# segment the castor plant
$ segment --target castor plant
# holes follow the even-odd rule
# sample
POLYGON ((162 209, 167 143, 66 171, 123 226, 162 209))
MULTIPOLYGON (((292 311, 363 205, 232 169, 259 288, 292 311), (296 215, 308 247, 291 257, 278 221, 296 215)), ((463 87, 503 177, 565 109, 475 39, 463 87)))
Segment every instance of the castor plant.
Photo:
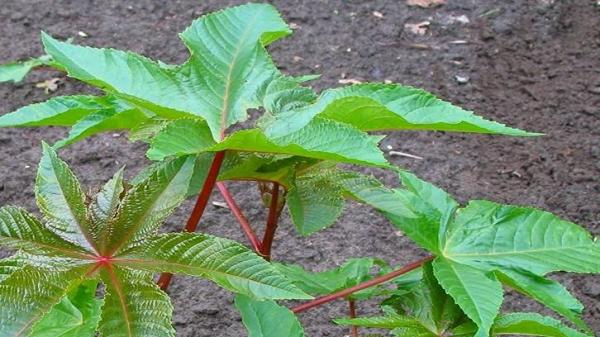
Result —
POLYGON ((547 276, 551 272, 600 273, 600 246, 586 229, 541 210, 477 200, 462 206, 444 191, 389 163, 378 146, 385 132, 421 130, 478 133, 524 137, 541 136, 482 118, 422 90, 398 84, 364 83, 316 92, 305 84, 317 77, 283 75, 267 52, 268 45, 292 33, 273 5, 248 4, 209 14, 194 21, 180 36, 191 54, 184 64, 171 65, 130 52, 76 45, 42 33, 45 56, 0 66, 0 81, 19 81, 36 67, 50 67, 101 90, 103 95, 56 96, 0 116, 0 127, 69 126, 69 135, 51 146, 44 145, 36 186, 36 197, 45 225, 20 208, 2 207, 0 244, 17 251, 2 262, 0 284, 0 336, 37 336, 51 328, 66 336, 174 336, 171 324, 172 307, 166 292, 174 272, 206 278, 235 293, 235 304, 251 337, 305 336, 296 315, 338 299, 348 300, 350 317, 335 319, 336 324, 350 325, 352 336, 359 336, 358 326, 389 329, 393 336, 495 336, 500 335, 585 336, 594 334, 581 318, 583 307, 561 284, 547 276), (272 247, 281 215, 286 208, 299 234, 307 236, 332 226, 340 216, 347 200, 363 203, 382 213, 390 223, 430 254, 405 266, 395 267, 373 257, 353 258, 334 270, 314 273, 299 266, 272 262, 272 247), (126 184, 121 170, 94 196, 86 196, 72 173, 54 151, 101 132, 127 130, 130 140, 148 143, 147 157, 155 162, 126 184), (195 232, 215 187, 221 193, 249 241, 251 250, 233 241, 195 232), (256 182, 268 213, 264 234, 259 236, 226 186, 227 180, 256 182), (564 321, 534 313, 500 313, 504 287, 516 290, 555 311, 564 321), (196 194, 197 198, 183 233, 156 234, 160 225, 181 201, 196 194), (397 172, 402 185, 394 188, 354 168, 361 166, 397 172), (359 301, 380 298, 383 315, 372 317, 354 317, 359 301), (286 299, 306 299, 318 297, 297 306, 280 302, 286 299), (70 312, 72 325, 58 323, 70 312), (153 275, 162 272, 155 286, 153 275))

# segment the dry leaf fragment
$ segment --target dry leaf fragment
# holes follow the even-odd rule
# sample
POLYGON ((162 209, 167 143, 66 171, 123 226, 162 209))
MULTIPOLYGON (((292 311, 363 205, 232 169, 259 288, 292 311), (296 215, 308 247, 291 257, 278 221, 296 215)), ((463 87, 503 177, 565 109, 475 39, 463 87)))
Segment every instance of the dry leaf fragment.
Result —
POLYGON ((356 79, 349 78, 351 79, 340 79, 339 78, 338 83, 343 84, 357 84, 364 83, 360 80, 356 79))
POLYGON ((423 157, 419 156, 404 152, 398 151, 389 151, 389 153, 390 155, 401 156, 410 158, 419 160, 423 160, 423 157))
POLYGON ((414 23, 415 24, 410 23, 406 23, 404 26, 405 30, 407 30, 414 34, 421 35, 425 35, 430 24, 430 22, 428 21, 422 21, 424 22, 414 23))
POLYGON ((45 93, 49 94, 56 91, 61 83, 62 83, 62 79, 60 78, 51 78, 51 79, 40 82, 36 84, 36 88, 44 89, 45 93))
POLYGON ((423 8, 432 8, 440 6, 446 4, 447 0, 407 0, 407 5, 412 6, 417 6, 423 8))
POLYGON ((213 201, 212 203, 214 207, 229 209, 229 206, 224 202, 217 201, 213 201))
MULTIPOLYGON (((429 45, 425 44, 413 43, 415 44, 409 44, 408 47, 416 49, 421 49, 425 50, 429 49, 433 49, 433 47, 429 45)), ((397 58, 400 59, 402 58, 397 58)))

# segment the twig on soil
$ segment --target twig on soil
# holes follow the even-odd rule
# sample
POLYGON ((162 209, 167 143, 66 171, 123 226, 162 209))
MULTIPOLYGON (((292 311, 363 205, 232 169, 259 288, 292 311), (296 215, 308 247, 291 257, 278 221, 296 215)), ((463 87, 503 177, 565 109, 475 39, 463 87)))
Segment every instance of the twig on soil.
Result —
POLYGON ((391 155, 395 155, 407 157, 419 160, 423 160, 423 157, 417 156, 418 155, 413 155, 408 153, 397 151, 389 151, 388 153, 391 155))
POLYGON ((391 272, 382 276, 367 281, 360 284, 326 296, 321 297, 293 308, 292 311, 297 314, 307 310, 352 294, 361 290, 369 288, 386 282, 420 267, 424 264, 432 260, 435 256, 429 256, 407 265, 400 269, 391 272))

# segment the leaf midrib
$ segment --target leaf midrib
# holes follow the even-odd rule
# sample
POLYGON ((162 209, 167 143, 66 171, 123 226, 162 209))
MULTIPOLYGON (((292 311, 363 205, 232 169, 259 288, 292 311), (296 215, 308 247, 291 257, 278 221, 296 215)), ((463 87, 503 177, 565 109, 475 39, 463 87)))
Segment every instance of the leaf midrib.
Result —
MULTIPOLYGON (((451 268, 454 273, 456 278, 461 285, 468 297, 471 303, 474 304, 476 303, 473 297, 470 293, 465 286, 465 283, 459 275, 460 275, 458 272, 455 268, 451 261, 447 261, 448 266, 451 268)), ((479 321, 482 322, 481 312, 477 309, 476 310, 479 321)), ((475 309, 476 308, 478 306, 474 305, 475 309)))
POLYGON ((127 304, 125 302, 125 297, 119 279, 115 273, 113 268, 111 264, 108 264, 106 269, 110 280, 117 294, 127 328, 127 334, 129 337, 133 337, 129 315, 127 308, 127 304))
MULTIPOLYGON (((154 208, 158 199, 159 201, 162 197, 170 187, 173 182, 180 173, 181 169, 184 167, 185 163, 184 163, 178 168, 177 172, 173 175, 168 183, 157 196, 153 199, 152 206, 146 208, 142 215, 136 223, 130 227, 124 235, 122 240, 112 247, 113 246, 109 241, 109 248, 108 255, 112 256, 127 244, 131 238, 133 238, 137 232, 145 222, 151 212, 154 208)), ((113 225, 119 224, 112 221, 113 225)), ((120 209, 123 210, 123 208, 120 209)))
POLYGON ((203 267, 192 266, 188 264, 185 264, 167 261, 148 260, 131 258, 115 258, 113 263, 117 263, 121 262, 125 264, 129 263, 141 265, 155 265, 156 267, 160 267, 160 265, 169 265, 173 266, 177 268, 197 270, 206 275, 216 274, 248 281, 257 284, 265 286, 292 294, 292 291, 262 282, 248 278, 233 274, 221 271, 210 269, 203 267))
MULTIPOLYGON (((7 241, 13 241, 18 242, 29 243, 38 246, 43 247, 59 252, 63 253, 67 257, 88 260, 94 257, 92 255, 88 255, 83 252, 78 252, 74 250, 71 250, 65 247, 54 246, 52 245, 31 240, 19 239, 7 238, 7 241)), ((3 241, 1 237, 0 241, 3 241)), ((23 249, 26 250, 28 249, 23 249)))
MULTIPOLYGON (((71 216, 75 221, 76 224, 84 238, 91 247, 97 254, 98 248, 94 242, 91 238, 91 233, 88 232, 80 222, 80 219, 76 216, 73 208, 71 204, 67 199, 67 195, 65 194, 65 190, 61 181, 58 176, 54 163, 52 165, 52 172, 58 184, 57 184, 61 192, 61 195, 68 207, 67 208, 71 216)), ((52 162, 54 162, 54 158, 50 158, 52 162)), ((59 165, 62 163, 58 163, 59 165)), ((68 174, 68 168, 67 171, 68 174)))
POLYGON ((232 60, 229 65, 225 83, 225 91, 223 97, 223 106, 221 110, 220 136, 221 140, 225 138, 225 130, 227 127, 227 122, 229 111, 229 99, 231 88, 233 84, 231 78, 233 74, 233 70, 237 62, 237 58, 238 58, 247 35, 250 33, 251 29, 250 29, 255 22, 258 17, 257 12, 255 12, 252 18, 241 37, 237 46, 233 54, 232 60))

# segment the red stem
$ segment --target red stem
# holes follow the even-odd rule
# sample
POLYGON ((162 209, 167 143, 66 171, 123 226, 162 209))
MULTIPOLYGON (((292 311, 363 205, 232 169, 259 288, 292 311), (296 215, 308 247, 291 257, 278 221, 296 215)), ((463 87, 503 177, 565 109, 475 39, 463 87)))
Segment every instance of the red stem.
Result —
POLYGON ((432 260, 435 256, 429 256, 407 265, 400 269, 391 272, 387 274, 370 280, 355 286, 343 290, 336 293, 321 297, 298 306, 291 310, 295 313, 299 313, 321 305, 347 296, 364 289, 384 283, 390 280, 407 273, 422 266, 423 264, 432 260))
MULTIPOLYGON (((349 305, 349 317, 352 319, 357 317, 356 308, 356 303, 354 300, 350 300, 348 301, 349 305)), ((351 326, 351 337, 359 337, 358 327, 356 326, 351 326)))
POLYGON ((274 237, 278 224, 278 220, 280 215, 279 204, 279 185, 277 182, 273 182, 269 212, 264 235, 262 242, 262 247, 261 252, 267 261, 271 261, 271 250, 274 237))
POLYGON ((224 183, 219 182, 215 185, 222 195, 225 201, 240 224, 244 232, 248 238, 253 248, 256 252, 260 254, 261 250, 261 243, 249 223, 249 222, 233 198, 233 197, 229 191, 226 187, 224 183))
POLYGON ((203 186, 193 210, 186 224, 185 231, 190 232, 194 232, 205 210, 217 180, 219 171, 224 160, 225 152, 221 151, 216 153, 203 186))
MULTIPOLYGON (((203 186, 199 194, 195 205, 185 227, 185 231, 189 232, 193 232, 195 231, 202 216, 205 210, 217 180, 220 168, 221 168, 225 154, 224 150, 216 153, 203 186)), ((169 273, 162 273, 158 281, 159 287, 163 290, 167 289, 171 281, 173 275, 169 273)))

